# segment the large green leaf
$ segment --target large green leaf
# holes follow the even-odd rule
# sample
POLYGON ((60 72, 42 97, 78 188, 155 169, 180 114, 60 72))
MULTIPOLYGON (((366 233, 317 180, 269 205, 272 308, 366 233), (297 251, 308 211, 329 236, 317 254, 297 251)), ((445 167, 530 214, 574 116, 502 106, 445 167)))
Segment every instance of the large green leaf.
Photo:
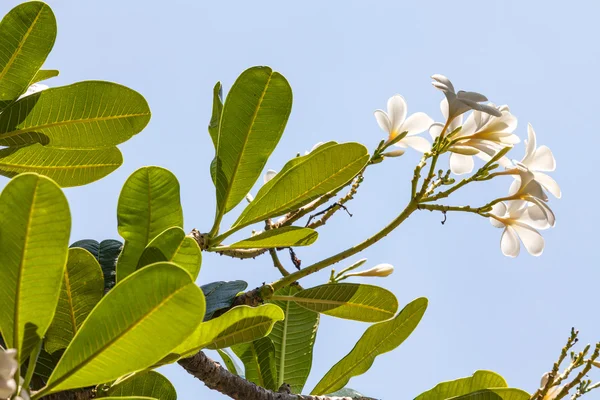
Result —
POLYGON ((214 282, 201 286, 203 292, 206 300, 206 308, 205 321, 211 319, 214 313, 217 311, 231 306, 236 296, 247 288, 247 282, 240 280, 226 282, 222 281, 214 282))
MULTIPOLYGON (((244 372, 238 364, 232 355, 225 349, 218 349, 216 350, 221 357, 228 371, 234 374, 239 376, 244 377, 244 372)), ((239 346, 243 346, 243 344, 239 346)))
POLYGON ((294 210, 331 191, 338 189, 350 181, 365 167, 369 160, 368 150, 362 145, 357 143, 346 143, 342 144, 334 144, 289 162, 293 166, 287 166, 259 190, 254 200, 247 206, 233 226, 238 229, 247 225, 294 210))
POLYGON ((253 67, 243 72, 238 78, 227 95, 220 121, 216 155, 217 214, 214 228, 218 228, 222 215, 231 210, 245 197, 260 175, 269 157, 281 138, 292 107, 292 91, 286 79, 280 74, 267 67, 253 67))
POLYGON ((520 389, 508 388, 496 388, 492 389, 485 389, 471 393, 454 397, 448 398, 448 400, 526 400, 530 399, 530 395, 526 392, 520 389))
MULTIPOLYGON (((289 384, 293 393, 301 393, 312 367, 313 350, 319 321, 319 314, 301 307, 291 301, 272 301, 284 311, 285 319, 276 323, 269 336, 274 345, 277 375, 275 388, 279 388, 284 382, 289 384)), ((284 296, 290 296, 301 290, 293 285, 279 290, 274 294, 284 296)))
POLYGON ((222 91, 222 86, 220 82, 217 82, 213 89, 213 100, 212 113, 208 128, 209 134, 210 136, 216 151, 218 147, 218 142, 220 121, 222 113, 223 108, 222 91))
POLYGON ((267 304, 258 307, 238 306, 233 308, 221 316, 200 324, 194 332, 188 339, 175 349, 174 348, 173 353, 184 355, 190 354, 204 348, 215 349, 230 347, 234 345, 253 341, 269 334, 274 324, 278 321, 283 320, 284 316, 283 311, 275 305, 271 304, 267 304))
POLYGON ((267 389, 276 391, 279 387, 277 384, 277 376, 275 356, 275 350, 273 342, 267 336, 248 343, 238 344, 231 348, 244 364, 245 372, 245 379, 267 389))
POLYGON ((94 149, 112 147, 127 140, 142 130, 150 120, 150 111, 146 100, 138 93, 124 86, 110 82, 96 81, 84 81, 67 86, 52 88, 24 97, 6 108, 0 116, 0 145, 15 146, 37 143, 50 147, 77 149, 94 149))
POLYGON ((155 364, 192 333, 202 320, 204 307, 204 298, 200 289, 196 286, 187 272, 174 264, 165 262, 153 264, 135 272, 115 286, 96 306, 81 327, 62 357, 50 378, 44 394, 107 382, 129 373, 143 370, 155 364))
POLYGON ((32 84, 40 82, 54 77, 58 76, 60 72, 57 70, 39 70, 35 75, 31 83, 32 84))
POLYGON ((106 292, 116 285, 116 265, 117 259, 122 249, 123 244, 119 240, 109 239, 100 242, 90 239, 85 239, 73 243, 70 247, 77 247, 84 248, 94 256, 101 266, 104 278, 104 291, 106 292))
POLYGON ((351 351, 341 360, 330 369, 313 390, 311 394, 316 395, 333 392, 342 388, 346 385, 351 377, 363 374, 369 369, 377 356, 395 349, 412 333, 420 321, 427 307, 428 302, 426 298, 418 298, 407 305, 394 319, 375 324, 368 328, 351 351))
POLYGON ((292 247, 299 246, 307 246, 312 244, 318 239, 318 233, 313 229, 294 226, 288 226, 277 229, 269 230, 230 245, 218 247, 217 250, 236 249, 265 248, 292 247))
POLYGON ((45 350, 51 353, 67 347, 86 318, 93 308, 100 300, 104 293, 104 281, 101 268, 94 256, 86 250, 81 248, 70 248, 59 299, 54 318, 46 334, 45 343, 45 350))
POLYGON ((471 393, 479 390, 491 388, 506 388, 507 384, 503 377, 491 371, 480 370, 475 372, 472 376, 440 383, 433 388, 417 396, 414 400, 444 400, 453 397, 471 393))
POLYGON ((42 2, 34 1, 18 5, 5 16, 0 23, 0 79, 0 111, 19 97, 28 87, 53 47, 57 30, 55 17, 49 6, 42 2))
POLYGON ((197 279, 201 265, 201 251, 197 243, 192 237, 186 236, 185 232, 179 227, 173 227, 166 230, 154 238, 146 247, 140 257, 137 268, 140 268, 153 263, 161 261, 171 261, 188 271, 191 275, 193 279, 197 279))
POLYGON ((59 187, 48 178, 35 174, 23 174, 8 182, 0 197, 0 329, 9 348, 16 348, 20 362, 25 360, 31 351, 39 342, 52 322, 58 300, 67 257, 71 220, 67 200, 59 187))
POLYGON ((61 149, 49 147, 35 142, 35 144, 16 147, 10 147, 0 150, 0 175, 11 177, 24 172, 36 172, 49 177, 63 187, 68 187, 84 185, 98 180, 108 175, 122 165, 124 159, 119 149, 115 147, 110 147, 103 149, 61 149))
POLYGON ((167 229, 173 227, 183 228, 183 215, 180 200, 180 187, 176 177, 169 171, 163 168, 151 166, 138 169, 128 178, 124 185, 119 198, 117 211, 118 227, 119 234, 126 240, 117 264, 117 281, 121 280, 136 270, 140 256, 151 240, 167 229))
POLYGON ((148 397, 160 400, 176 400, 177 396, 175 388, 168 379, 159 373, 154 371, 146 371, 134 375, 117 384, 110 387, 106 392, 102 393, 102 397, 114 397, 118 398, 131 396, 148 397))
POLYGON ((377 322, 386 320, 394 316, 398 308, 398 302, 393 293, 381 287, 372 285, 348 283, 339 283, 335 284, 325 284, 298 292, 291 297, 287 296, 277 296, 273 297, 294 301, 299 305, 307 309, 332 316, 342 318, 366 322, 377 322))

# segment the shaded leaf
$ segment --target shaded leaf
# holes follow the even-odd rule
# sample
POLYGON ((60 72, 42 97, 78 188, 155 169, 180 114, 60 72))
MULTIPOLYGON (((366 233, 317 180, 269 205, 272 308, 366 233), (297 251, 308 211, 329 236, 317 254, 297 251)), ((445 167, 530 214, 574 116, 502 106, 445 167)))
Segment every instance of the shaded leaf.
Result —
POLYGON ((506 388, 507 384, 503 377, 491 371, 480 370, 475 372, 471 377, 460 378, 452 381, 442 382, 437 385, 433 388, 417 396, 414 400, 444 400, 448 398, 471 393, 482 389, 495 388, 506 388))
POLYGON ((201 286, 203 292, 206 300, 206 308, 205 321, 210 320, 212 317, 215 311, 230 307, 238 293, 243 291, 247 288, 247 284, 245 281, 237 280, 226 282, 222 281, 214 282, 201 286))
POLYGON ((295 294, 291 299, 299 305, 310 310, 336 317, 366 322, 377 322, 386 320, 394 316, 398 308, 398 303, 394 294, 387 290, 378 286, 364 284, 345 283, 327 284, 303 290, 295 294))
POLYGON ((248 343, 239 344, 231 347, 235 354, 241 359, 244 364, 245 372, 245 379, 269 390, 277 391, 279 387, 277 384, 277 375, 275 357, 275 349, 272 341, 267 337, 262 338, 248 343))
POLYGON ((59 75, 61 73, 57 70, 39 70, 35 75, 31 83, 32 84, 36 83, 55 77, 59 75))
POLYGON ((49 147, 37 143, 30 145, 0 149, 0 175, 11 177, 24 172, 35 172, 47 176, 56 181, 61 187, 68 187, 84 185, 99 180, 116 170, 123 162, 123 158, 119 148, 111 147, 103 149, 60 149, 49 147))
POLYGON ((486 389, 463 395, 455 397, 448 398, 448 400, 527 400, 531 397, 527 392, 519 389, 507 388, 495 388, 493 389, 486 389))
POLYGON ((54 318, 46 334, 45 341, 45 350, 50 353, 67 347, 86 318, 93 308, 102 298, 104 291, 104 280, 101 268, 93 255, 83 248, 70 248, 67 263, 65 270, 59 299, 54 318))
POLYGON ((19 97, 28 88, 53 47, 57 30, 55 17, 50 7, 43 2, 31 1, 19 5, 12 9, 0 22, 0 66, 0 111, 19 97))
POLYGON ((0 305, 0 329, 9 348, 16 348, 20 363, 25 360, 44 335, 53 319, 58 300, 67 257, 71 220, 68 203, 60 188, 48 178, 35 174, 22 174, 10 181, 0 195, 0 305))
POLYGON ((138 93, 124 86, 110 82, 96 81, 85 81, 66 86, 52 88, 27 96, 10 105, 0 116, 0 145, 9 146, 18 146, 36 143, 40 143, 48 147, 75 149, 94 149, 112 147, 125 141, 141 131, 150 120, 150 111, 146 100, 138 93))
POLYGON ((136 270, 140 256, 151 240, 167 229, 173 227, 183 228, 183 215, 180 200, 180 187, 176 177, 169 171, 163 168, 151 166, 138 169, 127 179, 120 194, 117 211, 118 229, 120 235, 126 240, 117 264, 117 281, 121 280, 136 270))
POLYGON ((229 354, 226 349, 218 349, 216 350, 221 357, 228 371, 235 375, 239 376, 244 377, 244 372, 234 359, 234 357, 229 354))
MULTIPOLYGON (((274 344, 277 376, 275 385, 277 389, 285 382, 289 384, 293 393, 301 393, 312 368, 313 351, 319 320, 319 314, 301 307, 293 301, 272 301, 272 303, 280 307, 284 311, 285 319, 276 323, 269 336, 274 344)), ((292 296, 301 290, 296 286, 290 286, 278 290, 274 296, 292 296)))
POLYGON ((369 369, 377 356, 397 348, 414 330, 420 321, 427 307, 428 302, 426 298, 418 298, 407 305, 394 319, 375 324, 368 328, 356 344, 350 353, 331 368, 312 391, 313 396, 332 392, 343 388, 348 382, 351 377, 363 374, 369 369))
POLYGON ((132 396, 139 397, 148 397, 160 400, 176 400, 177 396, 175 388, 169 380, 158 372, 152 371, 146 371, 134 375, 134 376, 112 386, 105 392, 102 397, 111 397, 120 398, 132 396))
POLYGON ((155 364, 192 333, 202 320, 204 307, 204 300, 201 290, 196 286, 187 272, 171 263, 157 263, 139 270, 115 286, 96 306, 81 327, 62 357, 50 378, 44 394, 111 381, 126 374, 143 370, 155 364))
POLYGON ((116 265, 117 259, 122 249, 123 243, 117 240, 111 239, 104 240, 100 243, 92 239, 85 239, 73 243, 70 247, 77 247, 84 248, 93 255, 100 264, 104 278, 104 291, 107 292, 116 284, 116 265))
POLYGON ((215 150, 217 150, 218 146, 218 142, 219 128, 223 107, 223 99, 222 101, 223 94, 221 82, 217 82, 213 89, 213 100, 212 113, 208 128, 209 134, 213 143, 215 150))
POLYGON ((163 261, 170 261, 178 265, 190 273, 194 281, 198 276, 201 265, 201 251, 196 241, 192 238, 186 235, 182 228, 177 227, 173 227, 167 229, 152 240, 144 250, 138 262, 137 269, 156 262, 163 261))
POLYGON ((287 226, 278 229, 268 230, 243 240, 230 245, 218 247, 217 250, 234 249, 267 248, 287 247, 306 246, 313 244, 318 239, 318 233, 313 229, 294 226, 287 226))
POLYGON ((283 214, 303 206, 325 194, 341 187, 349 182, 365 167, 369 160, 368 150, 363 145, 356 143, 346 143, 344 144, 333 144, 322 149, 320 148, 303 157, 299 157, 291 161, 279 173, 259 190, 255 198, 244 210, 232 228, 239 228, 283 214))

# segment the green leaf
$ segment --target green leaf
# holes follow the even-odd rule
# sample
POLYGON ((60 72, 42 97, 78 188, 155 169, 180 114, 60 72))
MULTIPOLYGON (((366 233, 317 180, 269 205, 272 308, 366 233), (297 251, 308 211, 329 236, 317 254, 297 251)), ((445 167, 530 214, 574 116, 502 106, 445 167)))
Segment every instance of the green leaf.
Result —
POLYGON ((126 374, 143 370, 153 365, 167 355, 180 343, 191 334, 202 320, 204 307, 204 300, 201 290, 196 286, 187 272, 171 263, 157 263, 135 272, 114 287, 95 307, 81 327, 62 357, 49 380, 47 387, 43 390, 44 394, 111 381, 126 374))
POLYGON ((50 353, 67 347, 90 312, 101 299, 104 292, 104 281, 101 268, 94 256, 86 250, 79 248, 70 248, 59 299, 54 318, 46 334, 45 343, 45 350, 50 353))
POLYGON ((526 392, 520 389, 508 388, 494 388, 492 389, 486 389, 463 395, 455 397, 447 398, 449 400, 528 400, 531 396, 526 392))
POLYGON ((209 134, 213 143, 216 152, 218 146, 219 128, 223 107, 222 92, 222 86, 220 82, 217 82, 213 89, 213 100, 212 113, 208 128, 209 134))
POLYGON ((277 229, 265 231, 259 234, 227 246, 217 247, 217 250, 236 249, 267 248, 287 247, 308 246, 312 244, 317 240, 318 234, 314 229, 292 226, 287 226, 277 229))
POLYGON ((58 351, 54 354, 50 354, 41 348, 35 368, 35 374, 41 378, 45 382, 49 378, 57 363, 62 355, 62 351, 58 351))
POLYGON ((2 45, 0 49, 0 111, 19 97, 28 88, 53 47, 57 30, 55 17, 50 7, 43 2, 33 1, 18 5, 5 16, 0 23, 0 41, 2 45))
POLYGON ((139 397, 148 397, 160 400, 176 400, 177 396, 175 388, 169 380, 158 372, 152 371, 146 371, 134 375, 117 384, 110 387, 101 397, 111 397, 120 398, 132 396, 139 397))
POLYGON ((0 146, 18 146, 36 143, 40 143, 48 147, 54 147, 62 149, 94 149, 111 147, 126 141, 143 129, 150 120, 150 111, 146 100, 138 93, 124 86, 110 82, 96 81, 85 81, 66 86, 52 88, 27 96, 10 105, 0 116, 0 146))
POLYGON ((272 341, 267 337, 262 338, 248 343, 239 344, 231 347, 235 354, 241 359, 244 364, 245 372, 245 379, 269 390, 277 391, 279 387, 277 386, 277 375, 275 357, 275 349, 272 341))
POLYGON ((104 278, 104 291, 107 292, 115 286, 116 282, 116 265, 117 259, 122 249, 123 244, 119 240, 110 239, 104 240, 100 243, 95 240, 89 239, 85 239, 73 243, 70 247, 72 248, 77 247, 83 248, 92 254, 100 264, 104 278))
POLYGON ((206 300, 206 308, 205 321, 210 320, 215 312, 222 309, 230 307, 238 293, 244 291, 247 287, 247 282, 240 280, 226 282, 222 281, 214 282, 201 286, 203 292, 206 300))
POLYGON ((239 306, 233 308, 221 316, 200 324, 194 332, 189 338, 172 352, 183 356, 197 351, 204 348, 213 349, 226 348, 238 344, 253 341, 269 334, 275 322, 283 320, 284 316, 283 311, 275 305, 268 304, 257 307, 239 306))
POLYGON ((256 222, 287 213, 309 203, 327 193, 342 187, 349 182, 365 167, 369 160, 368 150, 363 145, 356 143, 346 143, 328 146, 323 149, 319 148, 307 155, 288 162, 291 166, 286 165, 283 170, 279 173, 259 190, 255 198, 244 210, 232 228, 238 229, 256 222))
MULTIPOLYGON (((318 314, 301 307, 291 301, 271 301, 284 311, 285 319, 276 323, 269 336, 274 345, 277 375, 276 390, 285 382, 289 384, 293 393, 301 393, 308 377, 312 366, 313 351, 319 320, 318 314)), ((274 294, 291 296, 299 291, 298 287, 290 286, 279 290, 274 294)))
POLYGON ((0 271, 0 329, 8 347, 17 349, 19 361, 24 361, 32 350, 39 342, 52 322, 58 300, 67 257, 71 220, 68 203, 60 188, 48 178, 35 174, 22 174, 10 181, 6 186, 0 196, 0 271))
POLYGON ((471 393, 482 389, 495 388, 506 388, 507 384, 503 377, 491 371, 480 370, 475 372, 473 376, 440 383, 433 388, 417 396, 414 400, 444 400, 448 398, 471 393))
POLYGON ((40 82, 54 77, 58 76, 60 72, 57 70, 39 70, 34 77, 31 83, 32 84, 40 82))
POLYGON ((335 317, 367 322, 378 322, 392 318, 398 310, 398 303, 394 294, 387 290, 378 286, 364 284, 344 283, 326 284, 300 291, 293 296, 285 299, 294 301, 299 305, 307 309, 335 317))
POLYGON ((183 215, 180 200, 180 187, 176 177, 169 171, 163 168, 153 166, 140 168, 129 177, 124 185, 119 198, 117 211, 118 229, 119 234, 126 240, 117 264, 117 281, 121 280, 136 270, 140 256, 151 240, 167 229, 173 227, 183 228, 183 215))
POLYGON ((216 350, 221 357, 228 371, 235 375, 239 376, 244 377, 244 371, 238 365, 233 356, 228 353, 226 349, 218 349, 216 350))
POLYGON ((123 158, 119 148, 111 147, 103 149, 59 149, 35 143, 35 144, 16 147, 9 147, 0 150, 0 176, 13 177, 20 173, 27 172, 35 172, 47 176, 63 187, 68 187, 84 185, 99 180, 116 170, 123 162, 123 158))
POLYGON ((395 349, 406 340, 414 330, 420 321, 427 307, 428 302, 427 298, 418 298, 407 305, 394 319, 375 324, 368 328, 351 351, 341 360, 330 369, 313 390, 311 394, 316 395, 333 392, 342 388, 346 385, 351 377, 363 374, 369 369, 377 356, 395 349))
POLYGON ((170 261, 178 265, 190 273, 194 281, 199 275, 201 264, 201 251, 197 243, 192 237, 186 236, 184 230, 178 227, 173 227, 166 230, 154 238, 147 246, 144 250, 138 262, 137 269, 156 262, 163 261, 170 261))
POLYGON ((281 138, 292 107, 292 91, 286 79, 280 74, 267 67, 253 67, 243 72, 238 78, 228 94, 224 105, 220 122, 216 159, 217 215, 215 225, 216 229, 223 215, 232 209, 245 197, 260 175, 269 157, 281 138))

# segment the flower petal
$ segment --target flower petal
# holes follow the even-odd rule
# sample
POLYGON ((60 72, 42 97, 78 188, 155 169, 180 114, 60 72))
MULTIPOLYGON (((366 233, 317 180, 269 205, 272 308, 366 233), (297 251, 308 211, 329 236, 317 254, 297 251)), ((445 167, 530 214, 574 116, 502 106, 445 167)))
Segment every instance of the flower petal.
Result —
POLYGON ((433 140, 435 140, 441 134, 444 124, 439 123, 435 123, 431 125, 429 129, 429 132, 433 140))
POLYGON ((383 131, 387 133, 391 133, 392 128, 390 120, 387 114, 382 110, 377 110, 373 113, 376 119, 378 124, 383 131))
POLYGON ((397 94, 391 97, 388 101, 387 105, 389 118, 392 130, 390 133, 400 133, 399 129, 404 122, 406 118, 407 110, 407 106, 406 102, 402 96, 397 94))
POLYGON ((461 91, 457 92, 457 97, 461 100, 465 99, 474 102, 483 102, 488 100, 487 97, 481 94, 476 92, 464 91, 461 91))
POLYGON ((399 142, 403 144, 423 153, 431 151, 431 144, 424 138, 420 136, 412 136, 410 137, 406 137, 399 142))
POLYGON ((422 112, 418 112, 411 115, 407 118, 399 129, 399 132, 407 131, 408 132, 407 136, 415 135, 428 130, 430 126, 434 123, 433 119, 426 114, 422 112))
POLYGON ((450 156, 450 168, 453 173, 457 175, 469 173, 473 170, 474 166, 474 161, 472 157, 473 156, 469 156, 453 153, 450 156))
POLYGON ((507 213, 507 207, 505 203, 504 202, 495 203, 492 207, 491 213, 497 216, 501 217, 505 217, 507 213))
POLYGON ((559 186, 557 182, 552 178, 548 175, 541 172, 535 172, 534 175, 536 180, 555 197, 560 199, 562 194, 559 186))
POLYGON ((531 162, 535 152, 537 146, 536 141, 536 135, 534 130, 531 124, 529 122, 528 127, 528 139, 526 142, 526 152, 522 162, 523 163, 527 165, 531 162))
POLYGON ((529 253, 534 256, 540 256, 544 249, 544 240, 542 236, 538 231, 531 227, 525 224, 515 221, 512 227, 517 233, 523 244, 529 253))
POLYGON ((501 239, 501 247, 502 253, 506 256, 514 258, 518 256, 520 251, 520 246, 518 237, 516 233, 513 228, 509 225, 504 229, 501 239))
POLYGON ((452 83, 446 76, 439 74, 435 74, 431 76, 431 78, 440 83, 446 86, 450 91, 455 92, 455 91, 454 87, 452 83))
POLYGON ((263 180, 264 184, 265 184, 271 180, 277 173, 277 171, 270 169, 264 174, 263 180))
POLYGON ((540 146, 535 152, 535 153, 528 165, 531 170, 538 171, 554 171, 556 168, 556 163, 553 154, 550 149, 546 146, 540 146))
POLYGON ((520 177, 516 176, 515 177, 515 178, 511 185, 509 189, 508 195, 511 196, 518 192, 519 189, 521 185, 521 182, 520 177))

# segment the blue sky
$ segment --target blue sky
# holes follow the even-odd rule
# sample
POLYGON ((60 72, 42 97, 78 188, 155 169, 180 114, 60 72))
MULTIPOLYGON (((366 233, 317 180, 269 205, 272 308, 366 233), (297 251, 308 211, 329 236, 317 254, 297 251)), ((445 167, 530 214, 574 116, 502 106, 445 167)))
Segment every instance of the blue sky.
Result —
MULTIPOLYGON (((53 86, 89 79, 113 80, 140 91, 147 99, 154 115, 147 129, 121 147, 126 161, 118 171, 93 185, 66 190, 73 214, 72 240, 118 238, 115 213, 118 194, 127 176, 142 165, 159 165, 174 171, 181 184, 186 229, 211 229, 215 196, 208 169, 214 151, 206 129, 211 110, 211 89, 219 79, 227 91, 239 73, 252 65, 268 65, 286 75, 294 91, 294 106, 284 137, 267 166, 279 170, 286 160, 322 140, 358 141, 373 149, 382 137, 372 113, 397 92, 408 101, 409 113, 423 111, 439 121, 441 94, 430 85, 430 74, 447 74, 458 88, 479 91, 497 104, 508 104, 519 119, 518 136, 525 138, 527 121, 535 126, 539 143, 550 146, 559 165, 553 176, 563 188, 563 199, 550 203, 557 216, 557 228, 544 232, 546 251, 538 259, 523 253, 518 259, 506 259, 499 250, 500 232, 479 216, 450 214, 446 225, 440 225, 441 215, 423 211, 416 214, 383 241, 351 260, 367 257, 371 266, 386 261, 397 267, 394 275, 376 282, 393 291, 402 305, 421 295, 430 298, 430 307, 416 331, 400 348, 377 359, 368 374, 351 379, 349 386, 375 398, 409 399, 441 381, 468 375, 478 369, 491 369, 503 375, 510 385, 532 391, 558 354, 572 325, 580 329, 582 342, 600 341, 600 321, 598 317, 598 231, 596 227, 597 155, 600 144, 597 131, 599 50, 598 3, 590 1, 549 2, 535 1, 353 1, 253 2, 172 0, 168 2, 120 1, 84 2, 49 0, 58 18, 59 36, 46 67, 61 69, 61 76, 47 83, 53 86)), ((375 233, 402 209, 410 193, 409 179, 420 155, 412 152, 369 169, 359 194, 349 206, 354 218, 340 213, 322 230, 318 243, 298 253, 305 266, 344 249, 375 233)), ((306 390, 311 390, 323 374, 349 350, 368 325, 323 317, 315 348, 316 356, 306 390)), ((278 278, 268 260, 240 261, 206 254, 198 283, 245 278, 251 287, 278 278)), ((507 179, 472 185, 447 202, 456 205, 478 205, 505 194, 511 180, 507 179)), ((181 400, 223 398, 174 365, 163 370, 175 384, 181 400)), ((328 270, 306 280, 306 285, 326 282, 328 270)), ((20 1, 4 0, 0 7, 3 14, 20 1)), ((510 153, 520 160, 525 148, 521 145, 510 153)), ((238 208, 224 220, 231 223, 238 208)))

